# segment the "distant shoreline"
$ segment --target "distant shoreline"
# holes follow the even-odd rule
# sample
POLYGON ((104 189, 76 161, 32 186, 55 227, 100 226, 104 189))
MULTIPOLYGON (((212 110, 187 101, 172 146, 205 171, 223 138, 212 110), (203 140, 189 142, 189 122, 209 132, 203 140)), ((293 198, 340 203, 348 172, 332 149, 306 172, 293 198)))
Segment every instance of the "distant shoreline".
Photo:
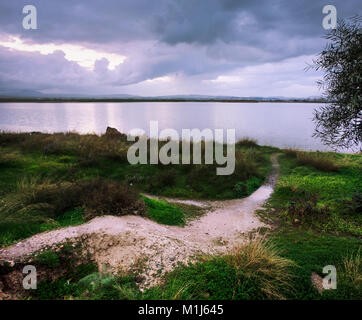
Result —
POLYGON ((43 103, 50 102, 54 103, 75 102, 79 103, 94 102, 115 102, 119 103, 146 102, 203 102, 236 103, 328 103, 328 101, 322 100, 314 100, 292 99, 288 100, 280 99, 261 100, 233 99, 167 99, 153 99, 149 98, 131 99, 113 99, 115 98, 107 99, 77 98, 15 98, 8 98, 2 97, 0 99, 0 103, 43 103))

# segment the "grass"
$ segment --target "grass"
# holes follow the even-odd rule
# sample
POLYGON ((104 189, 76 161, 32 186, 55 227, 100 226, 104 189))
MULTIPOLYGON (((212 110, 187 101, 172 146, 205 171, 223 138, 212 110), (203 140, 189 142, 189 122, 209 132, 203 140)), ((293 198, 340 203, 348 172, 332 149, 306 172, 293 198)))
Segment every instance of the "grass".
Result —
POLYGON ((360 252, 362 243, 360 239, 351 237, 337 237, 332 235, 322 234, 312 231, 306 231, 282 228, 272 235, 272 239, 275 244, 282 252, 282 256, 295 262, 296 266, 292 270, 294 277, 294 294, 289 297, 291 299, 300 299, 304 300, 315 299, 361 299, 360 295, 362 287, 361 279, 362 275, 362 271, 360 263, 360 252), (323 267, 329 265, 334 265, 337 270, 337 290, 326 290, 321 296, 312 285, 310 277, 313 271, 323 277, 326 275, 322 273, 323 267))
POLYGON ((289 271, 293 265, 291 261, 280 256, 279 250, 271 243, 258 240, 239 247, 229 254, 215 257, 205 257, 203 261, 188 266, 182 265, 167 275, 167 280, 163 285, 154 287, 141 292, 138 288, 134 276, 124 275, 113 275, 102 272, 93 272, 81 279, 68 274, 68 284, 64 283, 65 276, 53 282, 47 281, 42 283, 36 293, 36 298, 64 298, 64 294, 77 299, 193 299, 218 299, 226 300, 245 299, 277 299, 284 298, 283 294, 291 289, 291 275, 289 271))
POLYGON ((341 235, 362 236, 361 198, 360 194, 362 189, 361 160, 361 155, 343 154, 328 154, 328 157, 339 167, 339 171, 322 171, 310 166, 301 165, 295 156, 290 156, 287 152, 287 155, 279 157, 279 161, 281 165, 281 173, 274 192, 269 202, 269 206, 274 208, 275 212, 270 212, 261 216, 284 226, 294 226, 299 227, 305 230, 311 228, 319 232, 329 233, 337 235, 341 235))
MULTIPOLYGON (((255 142, 247 141, 241 142, 236 149, 236 168, 234 174, 227 176, 216 176, 216 165, 130 165, 127 160, 127 151, 130 144, 126 140, 124 135, 114 136, 81 135, 76 133, 36 134, 24 133, 10 133, 2 132, 0 136, 0 165, 7 170, 0 171, 0 194, 13 191, 20 179, 27 175, 31 176, 35 175, 49 178, 59 181, 69 181, 89 179, 97 177, 112 179, 129 184, 143 192, 153 193, 159 195, 186 198, 222 199, 239 197, 233 188, 238 182, 246 182, 250 179, 256 177, 262 182, 265 178, 270 168, 269 155, 272 151, 271 148, 259 147, 255 142)), ((162 148, 162 142, 158 147, 162 148)))
POLYGON ((296 158, 298 165, 310 166, 318 170, 326 172, 336 172, 339 170, 339 166, 335 160, 334 155, 330 153, 314 152, 307 152, 301 151, 294 149, 285 149, 284 151, 285 155, 292 158, 296 158))
POLYGON ((118 215, 129 214, 146 215, 160 223, 184 225, 187 220, 202 215, 201 211, 189 206, 171 205, 154 201, 147 201, 148 209, 144 203, 145 199, 139 199, 139 192, 148 192, 159 195, 186 198, 226 199, 246 196, 262 184, 270 168, 269 154, 274 151, 270 148, 260 147, 251 141, 240 143, 236 150, 236 165, 235 174, 228 176, 216 176, 216 165, 129 165, 126 155, 129 145, 124 135, 82 135, 75 133, 44 134, 40 133, 11 133, 1 132, 0 140, 0 248, 40 232, 82 223, 96 216, 108 214, 118 215))
MULTIPOLYGON (((362 287, 362 272, 360 255, 361 241, 355 238, 324 235, 310 231, 306 232, 292 228, 287 229, 281 228, 269 236, 267 240, 261 238, 236 247, 226 255, 202 257, 199 262, 188 265, 180 265, 173 271, 165 275, 163 284, 145 290, 141 292, 138 287, 135 276, 125 274, 113 275, 90 268, 86 264, 80 266, 84 269, 82 273, 76 273, 73 267, 63 276, 55 280, 41 282, 33 297, 39 299, 121 299, 132 300, 136 299, 155 300, 236 300, 287 299, 310 300, 361 299, 360 294, 362 287), (320 295, 311 282, 311 273, 315 272, 321 276, 325 276, 322 271, 326 265, 335 265, 337 272, 337 290, 326 290, 320 295)), ((54 268, 53 260, 63 262, 47 256, 44 260, 54 268)))
MULTIPOLYGON (((258 213, 260 217, 275 226, 274 231, 266 235, 266 241, 256 241, 237 248, 225 255, 204 257, 199 262, 189 265, 181 265, 165 276, 163 284, 140 292, 134 275, 124 274, 114 276, 84 265, 82 273, 71 269, 55 280, 42 281, 33 297, 39 299, 207 299, 360 299, 362 273, 360 256, 362 229, 362 194, 361 155, 312 152, 305 152, 289 149, 279 159, 281 169, 280 176, 266 209, 258 213), (334 265, 337 270, 337 290, 325 290, 321 296, 311 283, 311 273, 315 272, 323 278, 322 268, 327 265, 334 265)), ((71 225, 78 225, 97 215, 134 213, 147 216, 159 223, 182 226, 189 220, 199 217, 205 211, 196 207, 162 201, 139 196, 140 191, 166 196, 185 198, 226 199, 247 196, 260 186, 271 168, 267 157, 277 149, 268 147, 261 147, 249 139, 241 140, 236 147, 236 170, 232 176, 215 176, 215 165, 177 165, 173 166, 155 165, 129 165, 124 157, 127 144, 122 135, 111 137, 88 135, 79 135, 74 133, 50 135, 36 134, 4 134, 0 135, 0 246, 8 245, 38 232, 71 225)), ((40 266, 55 269, 66 265, 63 258, 45 252, 36 263, 40 266)))
POLYGON ((182 210, 178 207, 174 205, 170 204, 165 201, 152 199, 145 197, 143 198, 148 209, 148 216, 153 220, 159 223, 169 225, 173 225, 184 226, 186 222, 184 214, 182 210))
POLYGON ((64 227, 79 225, 95 217, 109 214, 118 216, 130 214, 145 216, 161 224, 185 226, 186 221, 204 214, 204 210, 193 206, 178 204, 173 205, 166 202, 147 198, 139 195, 134 189, 112 180, 97 179, 68 183, 53 183, 47 179, 43 180, 36 178, 21 180, 18 185, 17 193, 12 193, 1 200, 2 204, 0 208, 0 247, 9 245, 17 241, 41 232, 64 227))

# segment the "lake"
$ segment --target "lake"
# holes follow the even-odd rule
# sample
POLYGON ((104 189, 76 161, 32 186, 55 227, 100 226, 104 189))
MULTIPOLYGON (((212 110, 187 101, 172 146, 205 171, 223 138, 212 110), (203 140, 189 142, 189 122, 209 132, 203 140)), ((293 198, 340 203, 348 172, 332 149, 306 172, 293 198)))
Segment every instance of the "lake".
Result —
POLYGON ((215 129, 219 128, 236 130, 237 139, 245 137, 256 139, 260 145, 269 145, 284 148, 293 148, 326 151, 331 149, 326 147, 317 139, 312 137, 314 126, 312 121, 314 108, 320 105, 309 103, 229 103, 207 102, 136 102, 132 103, 0 103, 0 130, 5 131, 22 132, 29 131, 54 132, 76 131, 80 133, 104 133, 107 126, 116 127, 119 131, 126 133, 133 128, 140 128, 149 132, 149 122, 156 119, 159 123, 159 129, 172 128, 177 130, 198 128, 201 130, 206 128, 215 129))

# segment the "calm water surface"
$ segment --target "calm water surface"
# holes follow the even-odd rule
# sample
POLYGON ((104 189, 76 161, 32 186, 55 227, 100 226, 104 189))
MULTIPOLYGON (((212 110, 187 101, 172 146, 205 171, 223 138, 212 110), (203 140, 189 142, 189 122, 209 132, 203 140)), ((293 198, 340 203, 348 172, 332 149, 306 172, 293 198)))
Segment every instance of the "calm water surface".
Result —
POLYGON ((0 130, 7 131, 30 131, 53 132, 76 131, 82 133, 104 133, 107 126, 115 127, 120 131, 125 133, 134 128, 142 128, 149 134, 149 122, 156 119, 159 123, 159 129, 172 128, 177 130, 197 128, 201 130, 206 128, 215 129, 219 128, 230 129, 236 129, 237 138, 249 137, 257 140, 259 144, 287 148, 296 148, 308 150, 330 150, 317 139, 312 137, 314 125, 311 120, 313 116, 313 110, 319 104, 303 103, 215 103, 211 102, 195 103, 142 102, 144 103, 0 103, 0 130))

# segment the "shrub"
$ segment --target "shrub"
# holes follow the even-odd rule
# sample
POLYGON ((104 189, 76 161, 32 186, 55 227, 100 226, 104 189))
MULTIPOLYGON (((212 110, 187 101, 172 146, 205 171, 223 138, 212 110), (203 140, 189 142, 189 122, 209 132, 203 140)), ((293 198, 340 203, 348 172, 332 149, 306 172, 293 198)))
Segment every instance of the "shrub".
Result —
POLYGON ((161 187, 168 187, 174 185, 175 182, 178 174, 177 173, 175 170, 170 169, 166 169, 162 171, 156 178, 158 182, 157 184, 161 187))
POLYGON ((73 209, 75 207, 81 205, 80 200, 83 191, 86 191, 86 187, 84 183, 68 183, 70 182, 52 183, 46 182, 36 185, 36 184, 32 187, 23 188, 23 197, 24 205, 27 206, 37 204, 41 204, 51 206, 53 210, 49 210, 48 215, 55 217, 63 213, 67 210, 73 209))
POLYGON ((293 149, 287 148, 289 149, 285 149, 284 152, 287 156, 292 157, 296 157, 299 151, 295 149, 293 149))
POLYGON ((239 182, 234 185, 234 192, 237 197, 242 197, 246 196, 246 192, 245 183, 243 182, 239 182))
POLYGON ((234 193, 235 193, 237 197, 242 197, 247 196, 251 194, 261 186, 262 180, 254 176, 245 182, 239 182, 234 185, 234 193))
MULTIPOLYGON (((56 217, 68 210, 72 210, 76 207, 85 207, 85 218, 90 219, 98 215, 110 214, 117 215, 134 214, 143 215, 145 210, 143 202, 138 197, 138 193, 126 186, 115 181, 98 178, 92 180, 73 182, 51 183, 47 181, 43 182, 37 184, 37 181, 31 181, 29 184, 23 183, 18 187, 23 193, 24 204, 27 206, 36 204, 45 206, 47 208, 51 208, 47 214, 56 217)), ((79 212, 76 212, 77 218, 79 221, 79 212)))
POLYGON ((251 177, 250 179, 246 181, 245 185, 246 187, 246 191, 248 195, 252 194, 253 192, 259 188, 262 182, 261 179, 260 179, 256 177, 251 177))
POLYGON ((247 148, 256 147, 257 145, 257 141, 253 139, 248 138, 244 138, 236 142, 236 147, 249 147, 247 148))
POLYGON ((257 162, 261 160, 257 158, 257 157, 256 153, 247 151, 236 150, 235 155, 235 170, 234 175, 240 179, 240 180, 245 181, 250 177, 253 176, 259 176, 259 174, 257 166, 257 162))
POLYGON ((25 238, 40 232, 70 225, 78 225, 89 219, 99 215, 109 214, 116 215, 134 214, 141 215, 146 215, 145 204, 136 191, 115 181, 102 179, 95 179, 70 183, 70 182, 53 183, 47 180, 34 177, 35 178, 22 180, 18 185, 18 193, 8 195, 0 200, 0 246, 9 245, 19 239, 25 238))
POLYGON ((323 219, 331 213, 329 207, 325 206, 322 207, 318 206, 318 196, 314 194, 310 194, 303 191, 300 191, 298 195, 293 197, 286 207, 286 211, 287 211, 290 217, 294 219, 294 222, 310 222, 314 220, 318 220, 323 219))
POLYGON ((345 212, 349 214, 361 214, 362 212, 362 192, 358 191, 355 191, 350 200, 345 200, 343 204, 345 209, 345 212))
POLYGON ((327 156, 324 154, 317 153, 301 152, 297 152, 297 164, 300 165, 304 165, 311 166, 318 170, 328 172, 334 172, 339 170, 338 166, 332 158, 327 156))
POLYGON ((126 215, 128 214, 145 215, 145 206, 143 201, 139 197, 137 192, 125 185, 120 184, 111 180, 96 179, 87 182, 83 182, 85 192, 81 196, 82 200, 82 204, 86 207, 85 216, 87 220, 99 215, 110 214, 118 216, 126 215))

